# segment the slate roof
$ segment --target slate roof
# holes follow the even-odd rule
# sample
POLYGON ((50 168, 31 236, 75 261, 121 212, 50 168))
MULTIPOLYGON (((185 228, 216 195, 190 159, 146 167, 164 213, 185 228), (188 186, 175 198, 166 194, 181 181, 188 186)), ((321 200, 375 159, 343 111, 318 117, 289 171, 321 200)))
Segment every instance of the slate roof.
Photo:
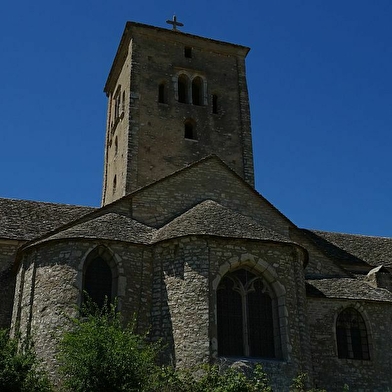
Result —
POLYGON ((48 241, 63 239, 101 239, 146 244, 150 243, 152 234, 156 229, 147 226, 129 217, 116 213, 110 212, 105 214, 77 224, 50 236, 36 242, 33 244, 37 244, 48 241))
POLYGON ((392 293, 385 289, 373 287, 362 279, 358 278, 330 278, 328 279, 314 279, 306 281, 306 288, 307 296, 312 297, 320 297, 332 299, 340 299, 363 300, 387 302, 392 302, 392 293))
POLYGON ((173 220, 158 230, 154 237, 154 241, 158 241, 188 235, 207 235, 224 237, 253 239, 292 243, 290 239, 267 228, 260 225, 250 218, 242 215, 227 208, 212 200, 206 200, 186 212, 173 220))
POLYGON ((261 226, 250 218, 235 212, 211 200, 207 200, 195 206, 159 229, 149 227, 129 217, 110 211, 99 216, 100 211, 72 225, 67 225, 64 229, 29 244, 28 247, 48 241, 66 239, 102 239, 144 244, 151 244, 169 239, 191 235, 207 235, 234 238, 254 239, 268 241, 292 243, 291 240, 267 228, 261 226))
POLYGON ((94 210, 96 208, 61 204, 22 200, 4 198, 0 198, 0 238, 16 240, 30 240, 39 236, 56 228, 72 221, 94 210))
POLYGON ((383 265, 392 269, 392 238, 345 234, 319 231, 306 231, 309 233, 313 234, 313 238, 330 256, 339 258, 347 263, 352 263, 357 265, 365 262, 373 266, 383 265))

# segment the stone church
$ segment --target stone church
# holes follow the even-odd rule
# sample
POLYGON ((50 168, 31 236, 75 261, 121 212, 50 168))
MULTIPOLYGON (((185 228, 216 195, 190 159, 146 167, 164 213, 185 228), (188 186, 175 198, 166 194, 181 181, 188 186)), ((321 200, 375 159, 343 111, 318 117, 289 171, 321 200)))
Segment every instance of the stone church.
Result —
POLYGON ((306 371, 313 386, 340 392, 345 382, 354 391, 386 391, 392 389, 392 278, 392 239, 315 231, 299 228, 255 190, 250 115, 245 69, 247 47, 192 35, 177 30, 175 21, 172 30, 131 22, 127 22, 104 89, 108 99, 102 207, 95 208, 0 198, 0 326, 33 337, 37 351, 51 369, 55 368, 56 332, 66 324, 65 314, 71 314, 81 302, 84 289, 98 303, 117 297, 125 321, 137 316, 137 330, 166 343, 163 360, 181 368, 204 362, 261 364, 269 376, 275 391, 288 391, 292 378, 306 371))

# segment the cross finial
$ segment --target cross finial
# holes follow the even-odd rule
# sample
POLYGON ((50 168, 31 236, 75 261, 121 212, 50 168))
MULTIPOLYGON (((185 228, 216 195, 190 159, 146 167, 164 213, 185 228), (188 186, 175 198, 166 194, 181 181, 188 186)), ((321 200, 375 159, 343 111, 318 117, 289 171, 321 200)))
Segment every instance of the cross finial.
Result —
POLYGON ((177 18, 174 14, 172 20, 167 20, 166 23, 170 24, 174 27, 171 28, 175 31, 177 30, 177 27, 181 27, 184 26, 183 23, 179 22, 177 22, 177 18))

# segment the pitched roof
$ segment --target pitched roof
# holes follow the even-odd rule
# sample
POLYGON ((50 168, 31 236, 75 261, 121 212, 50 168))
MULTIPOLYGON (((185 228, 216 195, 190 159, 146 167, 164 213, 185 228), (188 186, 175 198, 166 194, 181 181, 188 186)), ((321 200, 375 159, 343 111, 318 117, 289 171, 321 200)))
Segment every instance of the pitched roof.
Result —
POLYGON ((0 238, 16 240, 30 240, 78 218, 94 210, 94 207, 86 207, 63 204, 52 203, 23 200, 0 198, 0 238))
POLYGON ((250 218, 233 211, 211 200, 207 200, 197 205, 159 229, 153 228, 143 224, 130 217, 115 212, 109 211, 100 215, 94 214, 87 216, 73 225, 71 224, 34 242, 29 242, 28 247, 49 241, 67 239, 102 239, 144 244, 151 244, 161 241, 191 235, 205 235, 234 238, 253 239, 276 242, 293 243, 290 239, 267 228, 261 226, 250 218))
POLYGON ((339 258, 348 263, 360 264, 365 262, 372 266, 376 266, 383 265, 392 269, 392 238, 357 235, 318 231, 307 231, 313 234, 313 239, 317 241, 319 245, 323 247, 331 256, 339 258))
POLYGON ((227 208, 212 200, 207 200, 202 202, 170 222, 158 230, 154 236, 154 241, 158 241, 188 235, 207 235, 225 237, 254 239, 293 243, 290 239, 267 228, 260 225, 253 220, 227 208))
POLYGON ((386 289, 373 287, 362 279, 358 278, 330 278, 328 279, 314 279, 306 281, 306 288, 307 296, 312 297, 320 297, 332 299, 340 299, 363 300, 387 302, 392 302, 392 293, 386 289))
POLYGON ((33 244, 37 244, 48 241, 64 239, 100 239, 127 242, 148 244, 151 240, 152 233, 157 230, 142 224, 131 218, 117 213, 110 212, 105 214, 76 224, 36 242, 33 244))

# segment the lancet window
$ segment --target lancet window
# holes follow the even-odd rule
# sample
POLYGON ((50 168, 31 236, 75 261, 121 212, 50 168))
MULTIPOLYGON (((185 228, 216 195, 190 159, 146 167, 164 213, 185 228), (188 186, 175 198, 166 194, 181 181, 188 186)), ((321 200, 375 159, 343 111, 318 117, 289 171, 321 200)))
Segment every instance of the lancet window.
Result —
POLYGON ((99 247, 90 253, 85 262, 83 278, 83 292, 87 294, 90 299, 100 307, 104 306, 105 300, 109 303, 114 300, 116 284, 116 274, 114 268, 114 262, 110 253, 105 247, 99 247))

